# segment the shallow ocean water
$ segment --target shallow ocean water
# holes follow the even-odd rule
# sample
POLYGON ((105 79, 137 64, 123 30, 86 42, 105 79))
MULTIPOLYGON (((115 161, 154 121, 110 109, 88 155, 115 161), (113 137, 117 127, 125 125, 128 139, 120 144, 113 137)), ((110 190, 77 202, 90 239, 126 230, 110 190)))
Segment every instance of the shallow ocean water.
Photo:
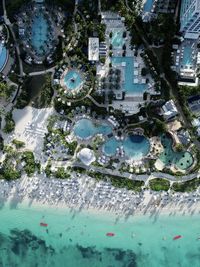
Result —
POLYGON ((57 267, 77 267, 81 266, 92 267, 116 267, 120 266, 125 267, 136 267, 182 266, 186 267, 191 266, 195 267, 200 265, 200 224, 199 222, 200 216, 168 216, 164 215, 157 217, 150 217, 149 215, 133 217, 126 219, 119 219, 108 213, 98 214, 86 211, 78 212, 66 209, 47 208, 34 206, 22 205, 11 209, 9 205, 4 206, 0 211, 0 267, 16 267, 20 266, 25 267, 29 266, 38 267, 46 266, 57 267), (112 237, 106 236, 106 232, 112 232, 116 235, 112 237), (173 238, 176 235, 182 235, 181 239, 174 241, 173 238), (48 223, 47 227, 40 226, 40 222, 48 223))

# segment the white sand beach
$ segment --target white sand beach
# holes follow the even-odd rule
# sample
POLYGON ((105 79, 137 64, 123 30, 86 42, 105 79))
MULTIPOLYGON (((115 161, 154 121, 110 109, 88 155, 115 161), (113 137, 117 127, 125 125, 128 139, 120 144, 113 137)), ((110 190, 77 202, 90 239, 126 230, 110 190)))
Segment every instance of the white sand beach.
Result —
MULTIPOLYGON (((21 179, 9 182, 0 180, 0 199, 3 205, 4 202, 11 202, 16 208, 19 203, 24 202, 39 206, 47 205, 52 207, 69 208, 80 210, 89 210, 93 212, 108 212, 118 216, 127 216, 144 214, 148 213, 156 216, 160 214, 167 214, 171 215, 182 214, 196 214, 200 213, 200 188, 191 193, 153 192, 149 190, 144 190, 141 192, 135 192, 120 188, 113 187, 110 183, 102 181, 98 182, 92 178, 84 174, 81 175, 74 172, 71 173, 71 179, 60 180, 51 178, 46 178, 44 171, 40 174, 36 174, 31 178, 24 175, 21 179)), ((15 132, 11 135, 4 134, 4 138, 5 144, 8 144, 15 138, 24 142, 26 146, 33 151, 37 159, 45 164, 46 160, 42 158, 43 140, 44 136, 47 131, 48 116, 56 113, 53 108, 37 110, 31 107, 27 107, 22 110, 14 110, 13 117, 16 123, 15 132)))
POLYGON ((47 131, 48 118, 54 113, 55 113, 55 109, 51 108, 38 109, 28 106, 23 109, 15 109, 13 112, 13 118, 15 122, 15 129, 13 133, 8 135, 2 132, 2 135, 4 139, 4 144, 9 144, 12 140, 16 138, 16 139, 24 142, 26 147, 30 150, 31 150, 40 158, 41 153, 43 148, 43 140, 44 136, 47 131))
POLYGON ((136 216, 148 214, 154 216, 158 216, 164 214, 172 216, 179 215, 192 215, 200 213, 200 190, 190 193, 176 193, 160 192, 158 193, 147 190, 137 193, 123 189, 118 189, 105 182, 96 182, 93 178, 83 175, 82 177, 78 176, 74 173, 72 173, 72 178, 68 180, 61 180, 45 178, 43 175, 37 176, 30 178, 24 177, 17 181, 8 182, 1 180, 0 182, 1 204, 9 202, 15 207, 23 203, 29 206, 33 205, 33 206, 63 209, 83 210, 88 212, 103 213, 109 213, 118 217, 123 217, 136 216))

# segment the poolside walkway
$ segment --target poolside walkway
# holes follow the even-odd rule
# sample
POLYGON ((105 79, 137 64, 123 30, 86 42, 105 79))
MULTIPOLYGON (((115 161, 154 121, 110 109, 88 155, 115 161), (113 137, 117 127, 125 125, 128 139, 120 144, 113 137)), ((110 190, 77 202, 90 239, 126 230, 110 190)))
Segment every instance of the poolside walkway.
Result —
POLYGON ((52 67, 48 69, 41 71, 33 72, 29 73, 29 76, 35 76, 45 74, 51 72, 52 74, 55 70, 56 66, 55 66, 53 67, 52 67))
POLYGON ((167 179, 172 182, 183 182, 194 179, 195 178, 200 177, 200 172, 195 173, 181 176, 177 176, 177 177, 166 173, 160 172, 153 172, 149 175, 150 174, 133 174, 126 172, 121 172, 117 170, 114 170, 103 167, 92 166, 87 166, 81 163, 76 162, 72 162, 68 161, 62 161, 58 162, 56 161, 52 161, 52 165, 55 167, 65 167, 70 166, 83 168, 83 169, 100 173, 107 175, 117 176, 123 178, 127 178, 132 180, 136 180, 143 181, 148 184, 148 180, 155 178, 162 178, 167 179))

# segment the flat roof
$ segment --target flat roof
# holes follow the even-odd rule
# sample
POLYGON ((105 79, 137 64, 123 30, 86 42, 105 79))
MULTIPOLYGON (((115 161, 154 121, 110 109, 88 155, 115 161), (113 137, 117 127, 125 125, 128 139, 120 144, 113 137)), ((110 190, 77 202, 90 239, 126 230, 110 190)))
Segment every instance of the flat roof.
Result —
POLYGON ((99 38, 94 37, 90 37, 89 39, 88 48, 88 57, 89 61, 98 61, 99 59, 99 38))
POLYGON ((199 33, 186 32, 184 38, 187 39, 193 39, 197 40, 199 36, 199 33))

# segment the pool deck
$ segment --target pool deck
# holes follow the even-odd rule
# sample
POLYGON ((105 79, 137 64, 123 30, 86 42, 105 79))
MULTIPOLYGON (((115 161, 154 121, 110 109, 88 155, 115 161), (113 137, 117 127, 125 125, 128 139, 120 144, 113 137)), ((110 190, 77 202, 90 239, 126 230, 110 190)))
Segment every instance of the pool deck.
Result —
MULTIPOLYGON (((79 84, 78 88, 74 88, 73 90, 68 88, 65 83, 65 76, 67 75, 68 71, 73 70, 70 68, 66 68, 63 72, 60 79, 60 83, 61 87, 65 88, 66 90, 71 92, 71 93, 75 92, 73 93, 80 91, 82 88, 84 84, 84 81, 82 81, 80 85, 79 84)), ((80 71, 76 69, 77 72, 81 75, 82 78, 84 76, 81 74, 80 73, 80 71)))
MULTIPOLYGON (((123 60, 126 61, 126 58, 133 58, 132 70, 128 69, 129 73, 132 71, 132 77, 133 82, 131 86, 126 87, 127 72, 125 64, 113 64, 113 68, 121 69, 121 87, 118 91, 119 99, 118 97, 116 102, 115 99, 112 104, 114 108, 118 108, 121 110, 125 110, 132 114, 137 113, 139 104, 143 105, 143 93, 146 91, 151 94, 155 94, 154 87, 154 82, 150 74, 145 77, 141 76, 141 71, 145 64, 139 53, 143 51, 139 51, 137 56, 134 55, 136 51, 135 51, 134 47, 131 47, 131 39, 130 35, 125 26, 122 18, 118 14, 110 12, 102 12, 102 21, 106 26, 106 44, 108 48, 112 42, 112 38, 110 38, 110 32, 117 32, 122 33, 122 37, 124 40, 124 42, 119 41, 119 43, 122 43, 122 46, 119 45, 115 47, 113 47, 112 52, 113 54, 111 58, 107 57, 104 67, 98 66, 100 70, 102 68, 102 74, 101 78, 106 76, 109 70, 109 63, 112 63, 112 58, 118 58, 123 58, 122 54, 124 50, 123 49, 123 43, 125 43, 126 47, 126 55, 123 60), (125 91, 125 97, 123 101, 121 96, 125 91), (147 77, 150 83, 146 84, 146 79, 147 77), (123 38, 123 32, 126 32, 126 36, 123 38), (126 89, 130 87, 129 90, 126 89)), ((101 73, 101 71, 98 72, 101 73)))
POLYGON ((54 52, 56 47, 55 43, 57 43, 57 37, 60 32, 51 14, 50 10, 47 10, 48 7, 40 4, 34 3, 29 3, 17 16, 17 21, 19 33, 20 40, 23 45, 23 47, 27 52, 26 62, 30 64, 33 62, 37 64, 42 64, 44 59, 48 58, 52 56, 54 52), (43 48, 40 49, 40 43, 42 44, 43 48), (42 33, 41 41, 39 37, 42 33), (45 27, 41 24, 45 23, 45 27), (32 24, 30 23, 32 18, 32 24), (39 29, 40 33, 37 33, 39 29), (41 17, 40 15, 41 12, 41 17))

